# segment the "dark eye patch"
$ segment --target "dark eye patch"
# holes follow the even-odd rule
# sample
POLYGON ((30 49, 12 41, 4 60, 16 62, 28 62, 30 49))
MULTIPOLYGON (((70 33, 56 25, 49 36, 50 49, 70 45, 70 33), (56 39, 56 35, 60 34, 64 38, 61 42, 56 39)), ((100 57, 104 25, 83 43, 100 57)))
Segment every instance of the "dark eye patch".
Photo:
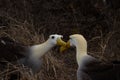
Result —
POLYGON ((54 39, 56 37, 53 36, 50 38, 54 39))

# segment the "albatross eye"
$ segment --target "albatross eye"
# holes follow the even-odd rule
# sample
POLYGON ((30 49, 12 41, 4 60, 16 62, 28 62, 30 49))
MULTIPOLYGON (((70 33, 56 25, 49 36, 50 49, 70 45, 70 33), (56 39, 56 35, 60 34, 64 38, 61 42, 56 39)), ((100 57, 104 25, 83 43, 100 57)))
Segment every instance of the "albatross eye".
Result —
POLYGON ((56 37, 53 36, 50 38, 54 39, 56 37))

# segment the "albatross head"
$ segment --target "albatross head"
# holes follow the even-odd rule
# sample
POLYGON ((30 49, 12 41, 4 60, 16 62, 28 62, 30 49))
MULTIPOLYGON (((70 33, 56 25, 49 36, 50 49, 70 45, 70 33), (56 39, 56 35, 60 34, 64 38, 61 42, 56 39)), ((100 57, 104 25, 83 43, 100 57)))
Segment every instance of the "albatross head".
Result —
POLYGON ((63 36, 61 35, 55 34, 51 34, 53 35, 50 35, 48 40, 52 43, 50 44, 56 45, 65 46, 66 45, 66 41, 65 43, 61 38, 63 38, 63 36))
POLYGON ((70 39, 67 41, 66 46, 61 46, 60 51, 62 52, 67 49, 71 46, 75 47, 79 47, 79 49, 84 50, 88 49, 87 48, 87 42, 83 36, 79 34, 74 34, 69 36, 70 39))

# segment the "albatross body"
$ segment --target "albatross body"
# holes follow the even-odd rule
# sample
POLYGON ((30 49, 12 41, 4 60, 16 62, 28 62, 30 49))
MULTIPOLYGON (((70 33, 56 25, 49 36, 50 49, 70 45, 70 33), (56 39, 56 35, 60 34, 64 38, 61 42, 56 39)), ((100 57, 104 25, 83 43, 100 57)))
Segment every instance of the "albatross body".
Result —
POLYGON ((83 36, 79 34, 75 34, 70 36, 70 40, 67 42, 66 46, 62 46, 61 49, 61 51, 63 51, 71 46, 74 46, 76 49, 76 58, 78 66, 77 75, 77 80, 120 80, 120 64, 113 64, 111 63, 109 64, 101 62, 97 59, 87 54, 87 42, 83 36))
POLYGON ((59 45, 63 46, 67 44, 63 41, 62 40, 61 38, 64 37, 62 35, 54 34, 52 35, 50 35, 48 39, 48 40, 41 44, 31 46, 29 51, 30 51, 27 57, 20 60, 19 62, 25 65, 26 66, 30 67, 34 73, 38 72, 40 69, 41 63, 42 65, 41 57, 55 46, 58 45, 59 45))
POLYGON ((61 38, 63 37, 62 35, 54 34, 52 35, 50 35, 48 39, 48 40, 41 44, 35 45, 28 47, 26 47, 26 51, 27 52, 21 53, 19 52, 22 51, 25 47, 20 47, 18 46, 17 48, 17 44, 12 42, 9 38, 9 40, 3 39, 1 39, 0 47, 1 55, 0 53, 0 58, 4 58, 8 61, 18 61, 19 63, 24 65, 32 69, 33 73, 39 72, 41 64, 42 64, 41 57, 55 46, 58 45, 59 45, 63 46, 67 44, 63 41, 62 40, 61 38), (16 46, 12 45, 15 44, 16 44, 16 46), (9 45, 8 43, 9 41, 9 45), (16 59, 13 59, 14 58, 16 59))

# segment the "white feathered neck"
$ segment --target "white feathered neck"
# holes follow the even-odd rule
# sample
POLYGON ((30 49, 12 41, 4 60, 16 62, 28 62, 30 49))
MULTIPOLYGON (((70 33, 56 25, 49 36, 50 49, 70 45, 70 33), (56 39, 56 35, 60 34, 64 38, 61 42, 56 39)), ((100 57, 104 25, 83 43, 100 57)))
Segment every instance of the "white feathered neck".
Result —
POLYGON ((49 51, 49 50, 55 46, 56 45, 53 45, 49 39, 47 41, 39 45, 35 45, 31 47, 31 56, 35 58, 39 58, 49 51))
POLYGON ((74 44, 76 48, 76 57, 78 65, 79 65, 83 64, 81 63, 84 57, 87 56, 87 42, 83 36, 78 34, 74 34, 76 35, 69 36, 76 41, 75 42, 74 44))

